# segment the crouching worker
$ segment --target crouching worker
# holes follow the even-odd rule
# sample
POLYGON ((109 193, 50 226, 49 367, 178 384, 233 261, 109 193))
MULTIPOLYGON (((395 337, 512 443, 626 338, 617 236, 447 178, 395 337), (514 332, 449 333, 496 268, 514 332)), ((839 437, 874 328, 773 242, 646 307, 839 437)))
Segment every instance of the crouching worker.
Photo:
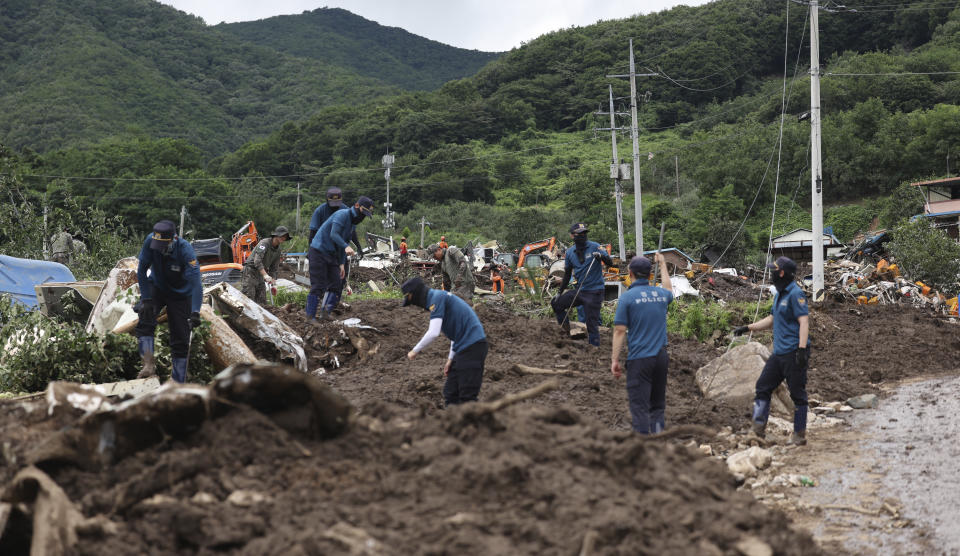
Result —
POLYGON ((196 255, 190 243, 176 236, 174 223, 165 219, 156 224, 151 235, 146 238, 139 255, 138 274, 140 297, 139 322, 135 330, 144 367, 137 378, 155 377, 154 335, 157 324, 157 315, 166 306, 172 357, 172 379, 180 384, 186 382, 187 364, 191 329, 201 324, 199 313, 202 302, 202 284, 196 255))
POLYGON ((752 426, 754 433, 763 438, 770 410, 771 394, 786 379, 791 398, 795 406, 794 431, 790 439, 791 444, 801 445, 806 444, 805 434, 808 406, 806 387, 807 371, 810 353, 809 346, 809 310, 804 294, 794 281, 796 263, 787 257, 781 257, 766 266, 773 270, 773 284, 776 290, 770 315, 761 320, 734 330, 736 336, 773 327, 774 352, 768 359, 756 383, 752 426))
POLYGON ((452 341, 443 373, 447 377, 443 390, 445 406, 453 405, 477 400, 481 385, 488 345, 483 327, 474 311, 467 302, 452 293, 428 288, 420 277, 415 277, 404 282, 401 288, 404 298, 401 306, 416 305, 430 312, 429 328, 420 341, 406 356, 411 360, 442 333, 452 341))
POLYGON ((623 369, 618 359, 626 338, 628 354, 626 365, 626 384, 633 430, 640 434, 655 434, 665 430, 665 413, 666 387, 669 359, 667 351, 667 310, 674 297, 665 259, 659 252, 655 257, 660 269, 663 287, 650 286, 651 261, 645 257, 633 257, 628 266, 632 281, 630 288, 619 299, 615 315, 611 362, 611 372, 615 378, 620 378, 623 369))

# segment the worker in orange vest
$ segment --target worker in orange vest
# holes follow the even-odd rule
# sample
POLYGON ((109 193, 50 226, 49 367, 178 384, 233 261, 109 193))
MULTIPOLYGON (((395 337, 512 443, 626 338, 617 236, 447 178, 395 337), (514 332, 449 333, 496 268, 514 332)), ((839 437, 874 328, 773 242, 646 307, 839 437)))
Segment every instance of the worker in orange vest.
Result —
POLYGON ((494 293, 504 293, 504 281, 500 273, 500 269, 497 267, 493 267, 491 270, 490 278, 492 282, 492 289, 494 293))
POLYGON ((445 236, 441 236, 440 241, 438 244, 441 249, 445 249, 449 247, 449 246, 445 240, 445 236))
POLYGON ((408 246, 406 242, 406 238, 402 236, 401 241, 399 248, 401 259, 406 259, 408 255, 408 246))

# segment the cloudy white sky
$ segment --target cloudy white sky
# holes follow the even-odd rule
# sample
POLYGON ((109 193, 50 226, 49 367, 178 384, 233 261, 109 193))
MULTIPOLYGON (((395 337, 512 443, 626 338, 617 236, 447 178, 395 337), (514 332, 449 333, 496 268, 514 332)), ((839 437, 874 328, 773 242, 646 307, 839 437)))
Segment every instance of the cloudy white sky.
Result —
POLYGON ((185 12, 201 17, 208 24, 256 20, 278 15, 297 14, 323 7, 340 7, 386 26, 400 27, 415 34, 458 47, 490 51, 504 51, 551 31, 572 26, 590 25, 600 20, 614 19, 655 12, 677 5, 702 5, 710 0, 399 0, 159 0, 185 12))

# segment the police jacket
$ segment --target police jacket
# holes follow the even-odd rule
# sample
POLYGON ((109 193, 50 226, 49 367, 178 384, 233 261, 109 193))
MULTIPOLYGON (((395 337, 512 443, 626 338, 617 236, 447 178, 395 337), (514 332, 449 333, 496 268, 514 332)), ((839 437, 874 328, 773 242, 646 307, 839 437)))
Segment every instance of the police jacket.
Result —
POLYGON ((565 289, 572 274, 576 279, 580 291, 604 290, 603 269, 603 263, 612 264, 612 258, 604 251, 597 242, 587 241, 583 250, 579 254, 576 246, 569 247, 565 254, 565 271, 560 290, 565 289), (593 253, 599 252, 603 262, 599 261, 594 262, 593 253))
POLYGON ((196 255, 190 243, 178 237, 173 239, 167 249, 163 252, 150 248, 152 234, 145 239, 139 255, 138 276, 141 298, 145 300, 154 300, 154 291, 161 291, 166 297, 181 298, 191 297, 191 311, 196 312, 200 310, 202 302, 202 284, 196 255))

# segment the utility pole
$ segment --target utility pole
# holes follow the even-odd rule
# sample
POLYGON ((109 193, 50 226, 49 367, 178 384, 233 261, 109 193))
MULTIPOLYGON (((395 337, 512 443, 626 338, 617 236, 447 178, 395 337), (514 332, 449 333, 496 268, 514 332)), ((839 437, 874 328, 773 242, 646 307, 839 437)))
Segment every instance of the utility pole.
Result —
POLYGON ((675 155, 675 169, 676 181, 677 197, 679 200, 680 194, 679 171, 678 162, 678 155, 675 155))
POLYGON ((605 77, 629 77, 631 88, 631 137, 633 145, 633 166, 634 200, 636 245, 636 254, 640 257, 643 253, 642 220, 642 209, 641 188, 639 172, 639 166, 640 162, 639 153, 637 106, 636 77, 656 76, 656 73, 636 74, 632 39, 629 42, 629 55, 630 73, 626 75, 609 75, 605 77))
POLYGON ((48 220, 48 207, 46 195, 45 194, 43 213, 43 248, 42 246, 43 256, 44 260, 49 260, 49 247, 48 220))
POLYGON ((420 249, 424 249, 424 242, 425 226, 429 226, 433 224, 426 221, 422 215, 420 223, 420 249))
POLYGON ((184 223, 185 219, 186 211, 185 205, 182 205, 181 207, 180 218, 179 235, 182 239, 183 235, 184 223))
POLYGON ((625 259, 625 244, 622 214, 622 205, 623 193, 621 179, 630 179, 630 166, 619 162, 618 156, 616 132, 625 128, 616 127, 615 115, 626 115, 626 113, 615 112, 613 100, 612 85, 608 85, 609 99, 609 112, 605 113, 598 111, 597 115, 610 115, 610 128, 595 128, 594 131, 604 131, 609 130, 611 134, 612 150, 612 160, 610 168, 610 177, 614 179, 619 247, 619 257, 621 261, 625 259))
POLYGON ((823 237, 822 176, 821 145, 820 69, 819 64, 818 21, 818 0, 811 0, 810 8, 811 96, 811 164, 812 222, 813 286, 813 302, 821 302, 824 298, 824 260, 823 237))
POLYGON ((298 181, 297 188, 297 192, 296 215, 296 235, 299 236, 301 228, 300 229, 301 221, 301 185, 298 181))
POLYGON ((382 164, 385 168, 386 192, 386 200, 384 204, 385 210, 385 217, 382 222, 385 230, 394 230, 394 216, 391 210, 392 206, 390 202, 389 192, 390 182, 390 171, 394 164, 395 156, 388 153, 382 157, 382 164))

